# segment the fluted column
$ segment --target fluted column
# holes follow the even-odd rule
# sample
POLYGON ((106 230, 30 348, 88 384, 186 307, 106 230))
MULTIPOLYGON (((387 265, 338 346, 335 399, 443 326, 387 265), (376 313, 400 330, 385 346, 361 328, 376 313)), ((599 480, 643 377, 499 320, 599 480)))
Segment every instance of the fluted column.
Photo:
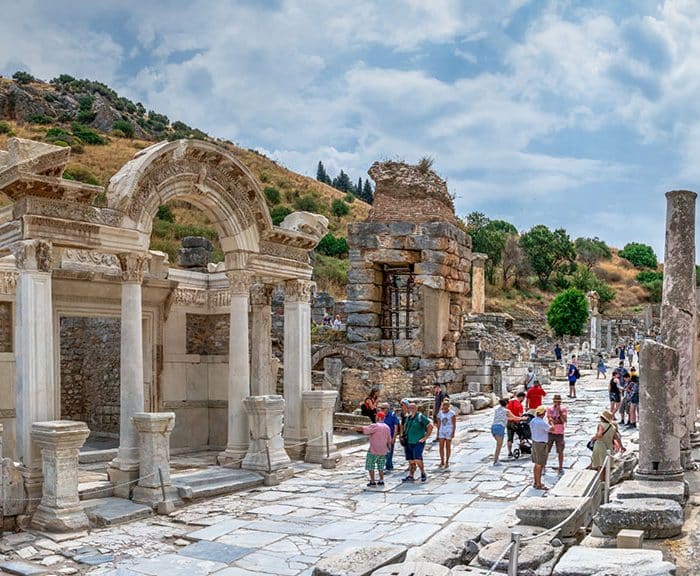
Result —
POLYGON ((128 498, 131 487, 138 480, 139 470, 139 435, 133 423, 133 415, 144 411, 144 379, 142 317, 142 284, 149 258, 147 254, 128 253, 117 255, 122 272, 121 301, 120 393, 120 439, 117 457, 111 462, 108 471, 110 480, 115 484, 114 493, 120 497, 128 498))
POLYGON ((228 276, 231 296, 230 309, 228 398, 228 427, 227 446, 225 450, 218 455, 219 464, 234 467, 240 467, 249 445, 249 435, 248 420, 243 401, 250 395, 249 331, 248 320, 251 280, 250 274, 242 271, 229 271, 228 276))
POLYGON ((311 389, 311 347, 310 343, 311 309, 310 302, 315 283, 303 280, 291 280, 285 282, 284 335, 284 395, 285 403, 284 438, 288 453, 295 457, 301 457, 304 452, 303 442, 307 440, 307 435, 302 398, 303 392, 311 389))
POLYGON ((681 444, 681 460, 685 469, 693 465, 690 434, 694 431, 696 413, 695 396, 695 361, 694 357, 695 319, 695 206, 697 194, 690 191, 680 190, 667 193, 666 233, 665 244, 663 290, 661 313, 661 325, 662 341, 667 345, 677 350, 679 365, 679 385, 678 392, 681 402, 682 419, 679 423, 682 429, 681 444))
POLYGON ((251 318, 251 395, 256 396, 275 395, 276 384, 273 380, 271 365, 272 357, 271 322, 271 301, 273 286, 257 281, 252 287, 250 292, 252 313, 251 318))

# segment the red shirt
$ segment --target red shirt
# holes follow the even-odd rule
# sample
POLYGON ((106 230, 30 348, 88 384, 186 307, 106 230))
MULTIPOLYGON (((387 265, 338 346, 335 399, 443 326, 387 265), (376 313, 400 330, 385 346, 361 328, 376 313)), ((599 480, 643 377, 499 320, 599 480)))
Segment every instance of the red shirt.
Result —
MULTIPOLYGON (((513 415, 519 418, 523 413, 523 406, 521 402, 516 399, 511 399, 508 403, 506 407, 513 415)), ((517 422, 518 420, 514 420, 509 417, 508 420, 510 422, 517 422)))
POLYGON ((546 391, 540 386, 534 386, 528 390, 526 395, 529 409, 535 409, 542 405, 542 400, 545 395, 546 397, 546 391))

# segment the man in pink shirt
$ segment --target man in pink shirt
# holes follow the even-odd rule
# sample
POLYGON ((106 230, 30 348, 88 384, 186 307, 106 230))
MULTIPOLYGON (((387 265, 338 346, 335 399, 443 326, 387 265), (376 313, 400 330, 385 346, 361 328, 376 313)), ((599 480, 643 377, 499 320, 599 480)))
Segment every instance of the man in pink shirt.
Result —
POLYGON ((556 445, 558 460, 558 471, 559 475, 563 474, 564 448, 564 436, 565 426, 567 422, 567 409, 562 406, 562 399, 560 394, 555 394, 553 398, 553 406, 547 409, 547 418, 550 428, 547 445, 547 457, 553 445, 556 445))
POLYGON ((368 487, 380 486, 384 486, 384 471, 386 464, 386 456, 391 446, 391 432, 388 426, 384 423, 385 415, 383 412, 378 412, 376 416, 376 422, 358 429, 364 434, 369 436, 369 446, 366 458, 365 467, 369 474, 369 478, 368 487), (379 480, 375 483, 375 466, 379 475, 379 480))

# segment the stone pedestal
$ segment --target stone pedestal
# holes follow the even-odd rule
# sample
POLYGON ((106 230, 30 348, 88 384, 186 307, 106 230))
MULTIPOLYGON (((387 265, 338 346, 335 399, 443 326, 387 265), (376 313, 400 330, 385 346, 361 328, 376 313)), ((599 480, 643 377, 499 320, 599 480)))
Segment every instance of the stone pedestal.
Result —
POLYGON ((678 351, 679 373, 679 386, 677 393, 681 401, 682 418, 679 422, 682 428, 681 447, 681 463, 687 468, 692 468, 694 464, 691 454, 690 434, 694 429, 697 408, 695 398, 695 360, 694 355, 695 337, 695 204, 697 195, 693 192, 681 190, 666 193, 667 203, 663 293, 661 311, 661 334, 663 342, 678 351))
POLYGON ((133 502, 146 504, 152 507, 157 507, 166 512, 174 509, 175 505, 180 503, 177 491, 171 484, 170 475, 170 435, 173 429, 175 421, 175 414, 171 412, 157 413, 146 413, 142 412, 136 414, 131 418, 140 438, 139 459, 140 463, 138 484, 133 489, 133 502))
POLYGON ((271 298, 273 287, 262 283, 255 283, 251 289, 251 307, 252 311, 251 342, 251 395, 256 396, 275 394, 276 383, 273 379, 273 372, 271 364, 272 356, 271 321, 271 298))
POLYGON ((60 420, 59 421, 37 422, 32 425, 31 439, 41 449, 42 467, 44 481, 41 502, 34 513, 31 523, 33 529, 52 532, 66 532, 84 529, 90 524, 79 499, 78 481, 79 448, 83 445, 90 432, 84 422, 60 420))
POLYGON ((267 395, 263 396, 250 396, 244 400, 244 405, 248 418, 251 439, 248 451, 242 463, 242 468, 262 473, 266 478, 270 477, 267 484, 274 484, 281 477, 292 475, 289 466, 291 461, 284 448, 284 441, 282 437, 283 419, 285 400, 280 395, 267 395))
POLYGON ((41 475, 41 459, 38 448, 31 443, 32 422, 52 421, 55 416, 55 393, 54 360, 51 261, 51 245, 46 241, 32 240, 19 242, 11 246, 19 274, 16 290, 15 338, 16 346, 15 391, 16 421, 16 457, 27 469, 27 474, 35 478, 41 475))
POLYGON ((471 314, 482 314, 485 310, 485 286, 484 265, 488 255, 479 253, 472 253, 472 271, 471 314))
POLYGON ((682 404, 678 393, 679 385, 679 370, 678 353, 673 349, 663 344, 648 339, 643 342, 640 352, 640 391, 639 420, 644 423, 639 429, 639 464, 635 474, 636 479, 659 480, 683 480, 683 468, 681 464, 681 437, 684 431, 679 424, 682 418, 682 404))
POLYGON ((590 321, 590 348, 591 352, 597 350, 598 336, 598 331, 599 327, 600 319, 597 315, 592 315, 590 321))
POLYGON ((306 448, 305 461, 312 463, 322 463, 326 467, 331 467, 331 461, 335 462, 337 455, 337 449, 333 441, 333 416, 338 392, 329 390, 312 390, 303 392, 303 401, 308 434, 308 442, 306 448))
POLYGON ((248 320, 249 296, 251 279, 248 274, 242 271, 232 271, 227 273, 231 294, 230 309, 229 357, 228 396, 227 447, 218 457, 219 464, 239 468, 249 446, 249 433, 247 417, 244 407, 244 399, 250 395, 249 331, 248 320))
POLYGON ((303 457, 307 433, 301 394, 311 389, 311 349, 310 336, 311 314, 310 300, 315 283, 303 280, 285 281, 284 334, 284 393, 285 403, 284 426, 284 436, 286 448, 291 457, 298 458, 303 457))
POLYGON ((110 464, 108 471, 110 481, 114 484, 114 496, 129 498, 130 491, 139 476, 139 438, 132 420, 134 414, 144 411, 144 380, 142 318, 142 289, 141 285, 148 260, 148 256, 133 254, 122 254, 118 256, 122 272, 121 306, 120 399, 120 442, 117 456, 110 464))

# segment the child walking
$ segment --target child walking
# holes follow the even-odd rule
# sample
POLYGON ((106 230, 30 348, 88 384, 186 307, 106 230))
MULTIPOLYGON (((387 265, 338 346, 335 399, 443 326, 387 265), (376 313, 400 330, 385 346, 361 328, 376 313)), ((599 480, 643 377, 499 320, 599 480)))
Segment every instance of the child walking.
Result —
POLYGON ((449 462, 451 454, 451 443, 456 430, 456 414, 451 409, 449 397, 442 400, 441 409, 437 415, 437 424, 438 428, 437 437, 439 441, 440 463, 438 468, 449 468, 449 462))

